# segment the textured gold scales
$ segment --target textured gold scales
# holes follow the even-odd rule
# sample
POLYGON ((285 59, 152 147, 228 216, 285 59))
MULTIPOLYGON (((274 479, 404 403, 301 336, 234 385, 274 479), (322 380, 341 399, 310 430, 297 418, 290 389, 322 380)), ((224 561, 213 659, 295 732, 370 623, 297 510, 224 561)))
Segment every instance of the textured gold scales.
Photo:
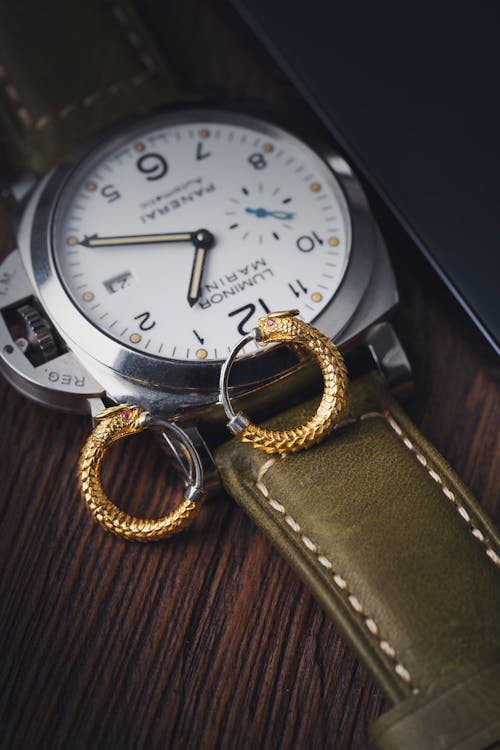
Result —
POLYGON ((199 512, 201 503, 196 503, 187 498, 171 513, 159 518, 137 518, 119 509, 105 494, 100 477, 101 466, 105 455, 111 445, 121 439, 144 430, 148 426, 141 418, 145 413, 143 409, 126 405, 120 405, 103 411, 96 416, 97 424, 82 450, 79 466, 79 475, 81 494, 87 506, 98 522, 108 531, 125 539, 143 542, 155 541, 167 538, 183 530, 199 512))
POLYGON ((238 435, 240 440, 270 454, 292 453, 304 450, 326 438, 332 430, 337 419, 345 411, 347 404, 347 374, 343 358, 337 348, 328 337, 309 324, 295 317, 298 311, 289 311, 282 313, 272 313, 268 316, 259 319, 258 329, 261 343, 280 342, 303 346, 315 357, 320 366, 324 381, 324 393, 315 415, 303 425, 284 430, 272 430, 259 427, 251 423, 238 435))
MULTIPOLYGON (((187 527, 200 510, 201 503, 186 497, 174 511, 160 518, 137 518, 121 510, 105 495, 100 476, 102 463, 110 446, 119 440, 142 431, 148 427, 147 414, 142 408, 124 404, 101 411, 96 417, 96 426, 83 447, 79 465, 79 478, 82 497, 97 521, 108 531, 123 538, 142 542, 155 541, 167 538, 187 527)), ((287 430, 269 430, 249 423, 239 434, 239 439, 270 454, 291 453, 304 450, 328 436, 338 418, 346 408, 347 376, 343 358, 329 338, 310 325, 296 318, 297 311, 288 311, 283 313, 274 313, 259 320, 260 343, 282 342, 305 347, 318 360, 324 379, 324 391, 318 409, 312 418, 304 424, 287 430)))

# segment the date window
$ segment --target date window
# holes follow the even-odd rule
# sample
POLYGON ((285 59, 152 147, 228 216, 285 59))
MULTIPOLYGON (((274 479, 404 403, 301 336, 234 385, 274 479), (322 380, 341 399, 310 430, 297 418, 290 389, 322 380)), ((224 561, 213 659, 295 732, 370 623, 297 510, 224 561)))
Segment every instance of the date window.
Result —
POLYGON ((108 293, 113 294, 133 285, 134 279, 132 274, 130 271, 126 271, 118 275, 103 282, 104 286, 108 292, 108 293))

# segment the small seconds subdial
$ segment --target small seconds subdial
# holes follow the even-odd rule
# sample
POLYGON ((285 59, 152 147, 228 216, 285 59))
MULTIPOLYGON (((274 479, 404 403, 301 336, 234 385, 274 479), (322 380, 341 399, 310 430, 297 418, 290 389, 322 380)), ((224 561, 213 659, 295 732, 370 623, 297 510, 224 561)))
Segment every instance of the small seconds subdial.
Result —
POLYGON ((289 204, 293 202, 293 198, 289 195, 283 197, 280 186, 266 186, 263 181, 259 181, 256 189, 252 190, 246 186, 241 187, 241 196, 230 196, 231 208, 225 212, 230 219, 229 230, 239 230, 240 241, 249 240, 261 244, 265 241, 280 240, 282 236, 286 236, 286 230, 293 230, 293 221, 296 215, 296 210, 290 210, 289 204), (265 219, 268 221, 254 221, 257 219, 265 219))
POLYGON ((92 324, 122 344, 163 358, 199 361, 224 359, 237 337, 248 332, 262 314, 271 310, 299 307, 305 320, 313 321, 333 297, 342 280, 349 258, 351 236, 350 219, 343 193, 332 171, 309 147, 285 131, 252 117, 220 112, 195 110, 153 118, 143 126, 110 140, 89 155, 72 173, 56 211, 53 247, 56 266, 71 299, 92 324))

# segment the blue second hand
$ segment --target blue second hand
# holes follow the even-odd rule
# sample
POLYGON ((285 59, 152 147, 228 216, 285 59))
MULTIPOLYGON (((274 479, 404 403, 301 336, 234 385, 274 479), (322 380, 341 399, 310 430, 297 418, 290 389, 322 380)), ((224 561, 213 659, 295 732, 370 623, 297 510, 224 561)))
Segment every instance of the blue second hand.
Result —
POLYGON ((263 218, 269 216, 281 220, 289 220, 293 218, 295 214, 287 212, 278 210, 279 211, 269 211, 263 208, 255 208, 255 209, 247 207, 245 210, 246 212, 254 215, 259 218, 263 218))

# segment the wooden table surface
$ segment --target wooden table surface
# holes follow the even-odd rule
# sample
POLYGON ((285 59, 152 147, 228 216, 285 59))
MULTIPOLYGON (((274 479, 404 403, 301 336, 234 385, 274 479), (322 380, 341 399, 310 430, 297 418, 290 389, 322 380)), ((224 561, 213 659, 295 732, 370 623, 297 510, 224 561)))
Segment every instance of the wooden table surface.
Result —
MULTIPOLYGON (((106 534, 93 522, 79 498, 75 473, 80 448, 90 427, 88 418, 62 415, 28 402, 2 380, 0 384, 1 434, 0 600, 1 604, 0 736, 3 748, 21 748, 231 748, 372 748, 367 725, 383 710, 383 696, 330 621, 256 527, 223 494, 210 502, 193 529, 167 542, 149 545, 129 544, 106 534)), ((500 521, 498 458, 498 363, 446 290, 380 208, 376 207, 396 269, 402 301, 393 321, 416 369, 417 393, 405 406, 415 421, 461 475, 493 517, 500 521)), ((140 6, 183 85, 196 92, 214 91, 234 97, 255 96, 289 113, 291 123, 305 106, 233 11, 223 4, 199 0, 162 4, 149 0, 140 6)), ((174 500, 180 488, 153 443, 135 439, 110 455, 105 471, 124 507, 137 511, 165 507, 165 491, 174 500)), ((5 212, 0 215, 2 257, 11 246, 5 212)))

